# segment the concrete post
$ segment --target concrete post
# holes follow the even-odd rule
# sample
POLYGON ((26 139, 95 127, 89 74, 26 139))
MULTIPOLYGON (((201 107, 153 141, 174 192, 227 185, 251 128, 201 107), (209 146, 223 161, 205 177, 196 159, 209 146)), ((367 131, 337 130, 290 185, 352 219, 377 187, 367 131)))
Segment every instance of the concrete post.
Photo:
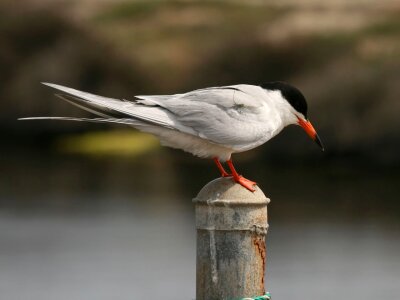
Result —
POLYGON ((227 300, 265 295, 264 279, 266 260, 266 252, 265 237, 268 229, 267 216, 267 205, 270 201, 257 186, 254 193, 233 182, 231 178, 219 178, 207 184, 193 201, 195 205, 197 236, 196 296, 196 300, 227 300))

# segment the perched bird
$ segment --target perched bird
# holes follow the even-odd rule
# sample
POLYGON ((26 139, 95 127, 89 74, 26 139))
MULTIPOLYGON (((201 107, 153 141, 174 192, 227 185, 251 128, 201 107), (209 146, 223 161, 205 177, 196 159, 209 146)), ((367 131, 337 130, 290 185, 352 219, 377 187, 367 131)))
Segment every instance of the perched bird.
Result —
POLYGON ((157 136, 163 145, 184 150, 200 157, 213 159, 223 177, 229 177, 249 190, 254 191, 255 182, 249 180, 238 174, 234 167, 231 156, 232 154, 246 151, 260 146, 276 135, 285 127, 292 124, 300 125, 306 132, 323 150, 323 146, 318 135, 307 117, 307 104, 304 96, 298 89, 284 82, 270 82, 259 86, 243 84, 200 89, 181 94, 137 96, 131 100, 107 98, 55 84, 42 83, 61 92, 56 96, 100 117, 94 118, 48 117, 21 118, 25 120, 44 119, 101 122, 125 124, 157 136), (220 162, 226 162, 230 170, 229 174, 220 162))

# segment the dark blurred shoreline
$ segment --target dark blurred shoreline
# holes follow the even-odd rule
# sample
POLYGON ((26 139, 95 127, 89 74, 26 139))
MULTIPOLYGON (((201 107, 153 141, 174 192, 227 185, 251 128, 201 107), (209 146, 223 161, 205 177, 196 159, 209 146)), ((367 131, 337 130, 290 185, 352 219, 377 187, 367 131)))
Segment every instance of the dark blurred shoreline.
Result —
MULTIPOLYGON (((21 150, 1 156, 2 172, 0 176, 0 206, 6 210, 40 210, 45 209, 67 211, 100 209, 104 205, 112 205, 112 201, 125 201, 145 206, 157 205, 165 206, 166 202, 172 205, 182 205, 190 210, 192 205, 191 200, 207 182, 217 177, 217 172, 210 160, 201 160, 175 150, 159 150, 136 158, 110 157, 90 157, 79 155, 59 154, 38 149, 28 155, 21 155, 21 150)), ((288 222, 309 219, 320 220, 332 220, 337 219, 353 221, 369 219, 378 222, 398 222, 400 215, 400 206, 398 198, 399 167, 391 167, 354 160, 351 156, 348 160, 331 158, 321 157, 297 161, 274 160, 274 156, 266 158, 257 157, 259 163, 254 163, 253 158, 238 154, 237 160, 240 170, 249 177, 258 181, 262 189, 273 200, 271 207, 275 219, 288 222)), ((259 156, 259 152, 252 155, 259 156)))

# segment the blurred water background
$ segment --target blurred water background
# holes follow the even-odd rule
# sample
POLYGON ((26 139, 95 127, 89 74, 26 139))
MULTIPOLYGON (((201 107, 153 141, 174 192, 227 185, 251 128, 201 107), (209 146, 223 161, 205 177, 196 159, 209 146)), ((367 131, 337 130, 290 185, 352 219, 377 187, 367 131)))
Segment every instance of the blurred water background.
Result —
POLYGON ((48 81, 107 96, 130 99, 136 94, 169 94, 210 86, 241 83, 256 84, 272 80, 285 80, 299 87, 308 98, 310 118, 327 148, 323 154, 298 127, 289 128, 261 148, 235 156, 239 171, 256 181, 272 201, 269 207, 270 230, 267 237, 268 258, 266 286, 275 299, 396 299, 400 293, 400 187, 400 100, 400 7, 398 1, 340 1, 295 0, 271 1, 99 1, 1 0, 0 5, 0 219, 0 299, 195 299, 195 235, 192 199, 204 184, 219 175, 211 161, 197 159, 180 151, 161 148, 155 139, 122 126, 42 121, 17 122, 19 116, 88 116, 83 112, 55 98, 53 92, 38 83, 48 81))

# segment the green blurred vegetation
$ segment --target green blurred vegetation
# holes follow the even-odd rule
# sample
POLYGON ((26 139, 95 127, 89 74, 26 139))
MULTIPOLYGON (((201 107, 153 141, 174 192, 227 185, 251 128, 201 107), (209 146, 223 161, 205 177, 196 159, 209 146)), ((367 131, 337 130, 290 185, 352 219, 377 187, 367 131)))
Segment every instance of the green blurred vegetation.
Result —
POLYGON ((57 144, 57 150, 64 153, 81 154, 100 157, 105 155, 137 157, 153 150, 158 149, 159 145, 158 140, 154 137, 150 135, 130 130, 115 130, 111 131, 99 132, 100 131, 88 132, 83 134, 64 136, 57 144))

